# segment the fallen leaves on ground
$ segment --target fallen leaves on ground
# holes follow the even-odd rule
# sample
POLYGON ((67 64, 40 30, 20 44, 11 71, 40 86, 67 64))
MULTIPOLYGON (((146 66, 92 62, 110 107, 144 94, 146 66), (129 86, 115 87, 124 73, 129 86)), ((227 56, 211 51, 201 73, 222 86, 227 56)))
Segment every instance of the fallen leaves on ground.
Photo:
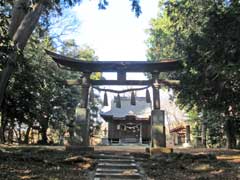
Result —
POLYGON ((199 154, 177 153, 170 154, 162 154, 154 156, 147 161, 143 163, 143 168, 144 166, 145 171, 150 178, 156 180, 176 180, 180 179, 187 180, 204 180, 202 179, 211 180, 238 180, 240 172, 240 164, 227 162, 228 161, 223 161, 216 158, 216 157, 213 153, 209 154, 199 154))
POLYGON ((94 169, 94 165, 95 163, 93 159, 84 157, 84 155, 80 155, 76 153, 69 152, 56 150, 53 149, 49 150, 47 149, 39 150, 35 148, 18 148, 14 149, 8 148, 0 151, 0 179, 7 180, 31 180, 29 179, 38 180, 80 180, 89 180, 88 175, 89 171, 94 169))

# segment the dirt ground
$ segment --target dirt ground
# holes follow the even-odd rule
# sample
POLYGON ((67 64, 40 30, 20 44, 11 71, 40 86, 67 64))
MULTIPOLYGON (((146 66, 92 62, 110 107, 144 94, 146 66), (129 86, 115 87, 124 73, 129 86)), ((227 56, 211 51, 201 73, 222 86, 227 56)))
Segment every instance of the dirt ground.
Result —
POLYGON ((81 180, 88 180, 88 172, 94 169, 94 160, 90 158, 86 158, 82 155, 77 153, 72 153, 64 151, 64 148, 54 147, 49 147, 33 146, 29 147, 25 146, 23 147, 9 146, 5 146, 0 148, 0 180, 27 180, 31 179, 38 180, 79 180, 79 176, 81 180))
POLYGON ((185 180, 190 180, 194 179, 203 180, 208 179, 217 180, 221 179, 226 180, 240 180, 240 150, 212 149, 174 149, 174 153, 168 154, 163 154, 151 156, 145 153, 145 146, 105 146, 95 147, 95 152, 80 154, 81 153, 66 152, 64 147, 56 146, 12 146, 0 145, 0 180, 26 180, 30 179, 39 180, 89 180, 95 168, 96 161, 99 153, 129 153, 133 154, 142 166, 149 180, 173 180, 178 179, 185 180))
POLYGON ((160 179, 176 180, 180 179, 185 180, 236 180, 240 179, 240 151, 230 151, 224 150, 212 151, 208 150, 208 152, 203 151, 200 149, 196 150, 195 149, 193 154, 190 150, 190 152, 186 153, 186 150, 181 150, 181 152, 169 154, 156 155, 155 157, 151 157, 147 162, 143 163, 143 166, 148 176, 155 180, 160 179))

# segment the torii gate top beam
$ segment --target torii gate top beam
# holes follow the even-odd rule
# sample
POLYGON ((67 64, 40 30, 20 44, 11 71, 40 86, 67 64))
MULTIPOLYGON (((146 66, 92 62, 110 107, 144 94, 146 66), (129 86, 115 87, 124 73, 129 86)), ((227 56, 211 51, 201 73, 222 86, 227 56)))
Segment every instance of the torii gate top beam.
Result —
POLYGON ((68 57, 49 51, 46 50, 47 54, 51 56, 55 62, 66 67, 70 68, 71 70, 78 71, 86 73, 97 72, 163 72, 174 71, 181 68, 181 65, 179 61, 168 59, 163 60, 165 61, 160 62, 156 62, 136 61, 94 61, 90 62, 88 61, 84 61, 68 57))

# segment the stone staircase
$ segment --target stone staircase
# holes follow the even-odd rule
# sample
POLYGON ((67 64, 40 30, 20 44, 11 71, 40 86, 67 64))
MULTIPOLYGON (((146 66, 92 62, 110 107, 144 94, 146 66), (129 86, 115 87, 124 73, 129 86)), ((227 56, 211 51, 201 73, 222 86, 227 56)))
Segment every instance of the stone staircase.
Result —
POLYGON ((98 159, 94 177, 94 180, 140 180, 144 180, 144 174, 140 167, 140 165, 136 162, 134 157, 132 155, 128 154, 101 154, 98 159))
POLYGON ((121 140, 123 141, 121 142, 126 143, 139 143, 139 139, 137 138, 125 138, 121 140))

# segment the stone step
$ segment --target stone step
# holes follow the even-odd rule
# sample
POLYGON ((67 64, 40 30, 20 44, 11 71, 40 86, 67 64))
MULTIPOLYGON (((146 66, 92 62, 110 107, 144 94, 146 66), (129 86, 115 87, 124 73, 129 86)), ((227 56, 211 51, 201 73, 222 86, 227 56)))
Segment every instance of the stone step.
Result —
MULTIPOLYGON (((95 172, 94 179, 95 180, 142 180, 144 179, 142 173, 140 169, 139 164, 136 163, 134 156, 128 153, 129 154, 98 154, 98 161, 95 172)), ((142 160, 141 158, 138 160, 142 160)))
POLYGON ((103 154, 99 154, 97 157, 97 159, 134 159, 134 157, 133 156, 125 155, 115 155, 103 154))
POLYGON ((138 143, 139 141, 139 139, 137 138, 126 138, 122 139, 122 142, 125 143, 138 143))
POLYGON ((98 168, 97 167, 96 172, 100 173, 98 172, 107 173, 126 173, 124 174, 133 172, 136 173, 140 171, 138 169, 134 169, 128 170, 130 169, 123 169, 109 168, 111 169, 107 168, 108 169, 104 168, 98 168))
POLYGON ((110 159, 99 159, 98 161, 102 163, 104 162, 117 163, 133 163, 136 161, 133 159, 112 159, 108 158, 110 159))
POLYGON ((143 180, 143 178, 128 178, 114 177, 109 178, 107 177, 108 178, 104 177, 95 177, 94 180, 143 180))
POLYGON ((120 173, 95 173, 95 178, 107 178, 112 179, 112 178, 127 179, 125 178, 130 179, 138 179, 142 178, 141 174, 137 173, 128 174, 120 173))
POLYGON ((129 157, 125 156, 102 156, 97 159, 134 159, 134 157, 132 156, 129 157))
POLYGON ((144 162, 148 160, 149 159, 143 158, 135 158, 135 162, 144 162))
POLYGON ((124 169, 129 169, 127 168, 131 169, 138 168, 137 164, 133 163, 126 164, 120 163, 98 163, 97 167, 100 168, 113 168, 117 169, 115 168, 124 169))

